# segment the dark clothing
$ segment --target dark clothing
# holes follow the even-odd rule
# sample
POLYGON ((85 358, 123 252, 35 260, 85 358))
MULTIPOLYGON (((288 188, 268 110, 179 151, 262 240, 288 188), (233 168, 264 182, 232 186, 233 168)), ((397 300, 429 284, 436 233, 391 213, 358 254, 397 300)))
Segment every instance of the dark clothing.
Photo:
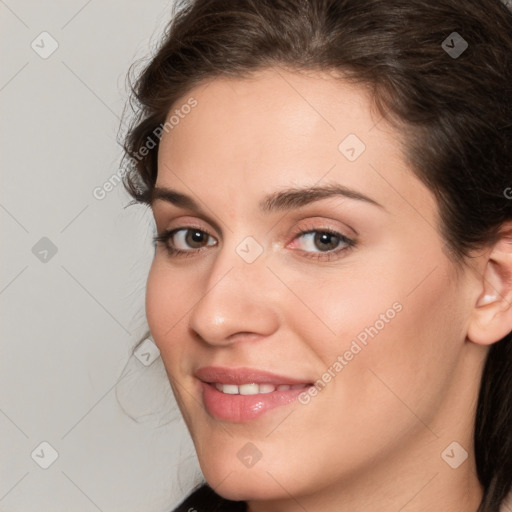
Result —
POLYGON ((177 507, 172 512, 246 512, 247 506, 245 502, 241 501, 231 501, 223 498, 216 494, 210 486, 206 483, 197 488, 177 507))

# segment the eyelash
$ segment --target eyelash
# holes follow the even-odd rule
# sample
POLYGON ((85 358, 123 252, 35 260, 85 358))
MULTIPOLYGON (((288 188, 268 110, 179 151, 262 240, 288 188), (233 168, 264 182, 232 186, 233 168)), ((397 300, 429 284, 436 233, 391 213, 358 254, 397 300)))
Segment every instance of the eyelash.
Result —
MULTIPOLYGON (((356 241, 334 230, 327 228, 307 228, 297 231, 293 238, 293 241, 302 236, 313 233, 319 233, 332 235, 338 238, 340 242, 345 245, 340 248, 334 249, 327 252, 314 252, 302 251, 306 258, 322 261, 330 261, 338 257, 342 253, 349 251, 356 246, 356 241)), ((155 245, 159 242, 165 244, 169 257, 186 257, 193 256, 207 248, 207 246, 197 249, 193 249, 185 251, 168 245, 168 241, 178 232, 184 230, 195 230, 212 237, 214 236, 202 229, 192 226, 185 226, 165 231, 153 237, 153 241, 155 245)))

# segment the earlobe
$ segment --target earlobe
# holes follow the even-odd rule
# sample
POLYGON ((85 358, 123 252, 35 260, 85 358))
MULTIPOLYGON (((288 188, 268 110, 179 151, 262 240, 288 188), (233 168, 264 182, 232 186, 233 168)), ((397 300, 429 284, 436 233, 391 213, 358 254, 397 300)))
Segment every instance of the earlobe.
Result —
POLYGON ((489 345, 499 341, 512 331, 512 223, 502 227, 501 235, 485 258, 483 270, 480 276, 481 291, 475 303, 469 323, 467 336, 470 341, 483 345, 489 345))

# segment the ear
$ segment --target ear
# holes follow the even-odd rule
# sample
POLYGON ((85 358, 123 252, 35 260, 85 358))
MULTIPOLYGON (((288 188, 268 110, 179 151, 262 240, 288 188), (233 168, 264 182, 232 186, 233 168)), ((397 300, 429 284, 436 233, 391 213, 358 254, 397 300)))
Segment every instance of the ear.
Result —
POLYGON ((486 254, 482 272, 480 276, 481 290, 471 315, 467 336, 474 343, 482 345, 489 345, 501 340, 512 331, 512 221, 503 225, 498 240, 486 254))

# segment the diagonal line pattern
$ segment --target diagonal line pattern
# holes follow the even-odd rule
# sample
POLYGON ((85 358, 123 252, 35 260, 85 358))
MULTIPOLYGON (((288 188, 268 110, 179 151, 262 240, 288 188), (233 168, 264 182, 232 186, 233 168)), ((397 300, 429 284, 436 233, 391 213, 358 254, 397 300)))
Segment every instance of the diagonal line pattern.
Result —
POLYGON ((112 114, 120 121, 122 121, 118 114, 113 110, 111 108, 91 87, 89 87, 85 81, 63 61, 61 61, 64 66, 87 88, 112 114))
POLYGON ((280 482, 278 482, 274 476, 267 470, 266 471, 267 473, 288 495, 300 508, 306 512, 307 512, 307 509, 291 494, 282 486, 280 482))
POLYGON ((439 436, 420 418, 402 399, 383 381, 374 371, 369 368, 369 370, 387 389, 406 407, 424 426, 439 440, 439 436))
POLYGON ((1 294, 17 279, 28 267, 28 265, 26 265, 8 284, 0 291, 0 295, 1 294))
POLYGON ((61 266, 66 273, 85 291, 103 310, 122 328, 127 334, 131 335, 131 332, 126 329, 96 298, 76 279, 62 264, 61 266))
MULTIPOLYGON (((372 164, 369 164, 372 169, 402 198, 406 203, 410 205, 427 224, 437 233, 437 230, 402 194, 401 195, 398 191, 391 183, 382 176, 372 164)), ((479 273, 476 269, 472 268, 474 272, 491 286, 492 286, 490 282, 485 278, 483 274, 479 273)), ((449 244, 445 241, 442 248, 448 252, 448 258, 451 251, 449 244)), ((495 290, 502 299, 510 305, 512 305, 504 296, 500 294, 498 290, 495 290)))
MULTIPOLYGON (((190 393, 187 389, 175 380, 172 376, 168 375, 169 378, 176 387, 180 387, 182 389, 197 403, 200 408, 203 408, 203 404, 199 401, 198 401, 194 395, 190 393)), ((233 437, 233 436, 225 427, 222 423, 218 423, 221 428, 231 437, 233 437)))
POLYGON ((383 119, 382 115, 372 126, 368 131, 371 132, 383 119))
POLYGON ((0 411, 15 427, 28 439, 30 437, 11 419, 1 408, 0 411))
POLYGON ((406 296, 407 297, 413 293, 430 275, 438 268, 437 264, 427 275, 427 276, 422 279, 406 296))
POLYGON ((29 61, 27 61, 9 80, 0 88, 0 92, 20 73, 29 63, 29 61))
POLYGON ((61 437, 61 441, 62 440, 69 435, 87 415, 108 395, 113 388, 117 386, 118 383, 126 377, 132 374, 133 370, 120 377, 96 402, 65 434, 61 437))
POLYGON ((69 223, 59 232, 62 233, 78 218, 89 206, 89 204, 87 204, 69 223))
POLYGON ((335 331, 334 331, 313 311, 295 292, 270 268, 267 264, 267 267, 280 281, 305 307, 315 316, 319 319, 322 324, 334 335, 336 335, 335 331))
POLYGON ((78 15, 92 0, 88 0, 70 19, 61 27, 61 30, 65 28, 71 21, 75 19, 78 15))
POLYGON ((439 473, 435 473, 433 477, 431 477, 429 481, 418 491, 416 492, 414 496, 401 507, 398 512, 399 512, 405 508, 409 503, 415 499, 417 495, 421 493, 434 479, 439 473))
POLYGON ((165 334, 165 336, 187 315, 211 290, 220 283, 220 281, 235 267, 231 267, 210 289, 206 291, 204 295, 189 308, 179 319, 179 320, 172 325, 165 334))
POLYGON ((16 14, 12 9, 4 0, 0 0, 0 3, 4 5, 26 28, 30 28, 19 15, 16 14))
POLYGON ((232 231, 227 223, 222 219, 200 198, 198 196, 176 173, 169 167, 169 165, 164 162, 164 166, 179 180, 183 183, 184 186, 188 188, 190 191, 198 200, 204 207, 210 211, 214 217, 218 218, 222 224, 226 226, 228 230, 232 232, 232 231))
MULTIPOLYGON (((276 69, 275 70, 280 77, 300 96, 319 116, 336 132, 336 128, 317 110, 299 91, 276 69)), ((283 67, 277 66, 279 67, 284 71, 283 67)))
POLYGON ((29 233, 29 231, 20 223, 18 219, 15 218, 13 214, 6 209, 1 203, 0 206, 15 222, 27 233, 29 233))
MULTIPOLYGON (((368 164, 374 171, 374 172, 380 176, 382 180, 386 182, 392 190, 416 212, 432 229, 437 235, 438 231, 435 226, 434 226, 422 215, 420 211, 397 190, 372 164, 368 164)), ((452 251, 447 241, 443 241, 442 248, 443 251, 449 259, 452 251)))
MULTIPOLYGON (((398 192, 394 186, 379 173, 375 167, 371 164, 369 164, 372 169, 402 198, 405 202, 409 204, 428 225, 437 233, 437 230, 403 195, 398 192)), ((476 269, 472 268, 473 271, 480 277, 489 285, 494 288, 484 275, 477 271, 476 269)), ((495 290, 502 300, 503 300, 512 306, 512 303, 509 302, 507 298, 502 295, 498 290, 495 290)), ((450 253, 451 249, 446 241, 443 244, 443 248, 450 253)))
POLYGON ((1 502, 17 485, 30 473, 28 472, 27 472, 4 494, 0 499, 1 502))
POLYGON ((61 470, 61 473, 78 489, 94 506, 101 512, 103 512, 101 508, 81 489, 65 472, 61 470))
MULTIPOLYGON (((276 223, 274 223, 266 233, 267 234, 275 228, 275 226, 279 224, 286 216, 290 215, 290 213, 286 212, 278 219, 276 223)), ((331 166, 331 168, 322 176, 311 186, 315 186, 329 174, 336 165, 336 163, 331 166)))
POLYGON ((381 179, 387 183, 391 189, 393 189, 395 193, 401 197, 413 210, 415 210, 418 215, 437 233, 437 229, 424 217, 418 209, 399 192, 371 163, 369 163, 369 165, 374 171, 377 174, 381 177, 381 179))
POLYGON ((265 437, 269 437, 286 419, 295 411, 293 410, 274 427, 265 437))
POLYGON ((212 487, 212 488, 214 491, 219 488, 222 483, 227 479, 227 477, 231 475, 232 472, 233 474, 233 470, 229 472, 216 486, 212 487))

